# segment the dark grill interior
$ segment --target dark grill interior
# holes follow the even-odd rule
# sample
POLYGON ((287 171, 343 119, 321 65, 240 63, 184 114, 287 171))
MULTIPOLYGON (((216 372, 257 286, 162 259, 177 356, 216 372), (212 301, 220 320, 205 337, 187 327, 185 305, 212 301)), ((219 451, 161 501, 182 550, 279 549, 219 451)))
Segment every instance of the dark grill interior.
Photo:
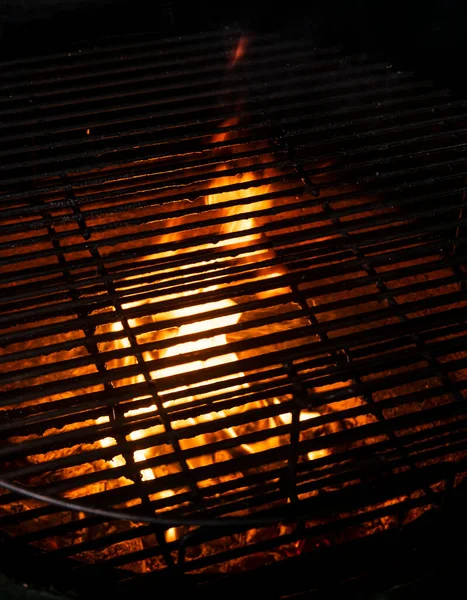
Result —
POLYGON ((467 308, 465 259, 466 103, 364 56, 343 57, 337 48, 314 48, 304 36, 250 35, 232 29, 157 42, 143 36, 101 48, 2 63, 1 100, 0 384, 1 478, 13 484, 0 500, 0 525, 7 554, 34 561, 45 574, 59 568, 77 583, 97 577, 131 590, 163 574, 195 573, 201 585, 212 573, 230 578, 237 571, 264 573, 268 564, 317 559, 325 548, 354 552, 355 545, 392 531, 399 532, 440 507, 463 480, 466 468, 467 308), (18 492, 14 485, 75 504, 75 511, 18 492), (134 521, 96 514, 95 509, 122 511, 134 521))

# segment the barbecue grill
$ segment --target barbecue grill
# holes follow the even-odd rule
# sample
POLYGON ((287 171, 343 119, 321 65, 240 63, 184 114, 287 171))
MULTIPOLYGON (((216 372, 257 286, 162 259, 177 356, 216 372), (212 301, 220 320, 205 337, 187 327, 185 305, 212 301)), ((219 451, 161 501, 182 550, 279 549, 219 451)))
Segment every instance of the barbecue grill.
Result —
POLYGON ((306 35, 253 34, 233 28, 163 40, 134 35, 101 47, 2 62, 1 107, 0 378, 1 476, 0 523, 6 570, 18 575, 27 563, 42 581, 61 582, 88 594, 136 592, 173 576, 179 589, 202 589, 205 597, 259 582, 272 598, 328 590, 330 572, 335 586, 369 585, 378 572, 374 555, 392 565, 394 543, 400 544, 400 564, 410 554, 415 570, 432 566, 420 546, 443 543, 447 523, 461 535, 465 524, 459 516, 466 469, 467 309, 465 257, 467 105, 384 62, 369 61, 365 55, 345 56, 337 47, 315 47, 306 35))

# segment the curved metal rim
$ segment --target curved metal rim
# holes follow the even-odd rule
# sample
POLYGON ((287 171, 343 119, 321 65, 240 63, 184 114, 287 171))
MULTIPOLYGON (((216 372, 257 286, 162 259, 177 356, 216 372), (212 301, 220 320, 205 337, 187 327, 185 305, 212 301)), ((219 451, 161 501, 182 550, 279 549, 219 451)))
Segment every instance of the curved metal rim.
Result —
POLYGON ((90 505, 83 505, 77 502, 73 502, 39 493, 25 487, 0 479, 0 486, 16 494, 50 504, 66 510, 85 512, 92 515, 99 516, 109 519, 142 522, 167 527, 184 526, 232 527, 239 526, 258 527, 258 526, 278 524, 285 520, 278 517, 237 517, 201 518, 165 517, 137 514, 133 514, 124 511, 103 509, 90 505))

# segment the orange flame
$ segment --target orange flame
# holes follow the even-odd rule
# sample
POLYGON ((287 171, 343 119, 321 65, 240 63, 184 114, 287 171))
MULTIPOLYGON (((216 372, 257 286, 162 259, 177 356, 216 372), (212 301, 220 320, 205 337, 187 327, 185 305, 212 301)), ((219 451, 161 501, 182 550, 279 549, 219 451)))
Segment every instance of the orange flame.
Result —
MULTIPOLYGON (((168 408, 181 401, 168 399, 172 393, 186 392, 183 403, 197 399, 197 388, 211 383, 232 382, 223 387, 223 392, 235 392, 249 385, 243 381, 245 375, 241 372, 199 383, 164 389, 164 380, 182 374, 238 361, 237 354, 229 351, 227 335, 219 332, 224 328, 237 324, 242 316, 241 312, 234 312, 226 316, 205 319, 204 315, 217 310, 237 306, 233 299, 224 299, 170 311, 167 316, 171 321, 192 317, 197 318, 194 322, 180 325, 171 337, 173 344, 159 353, 158 358, 181 357, 181 364, 155 370, 150 373, 152 379, 157 381, 164 407, 168 408), (206 360, 191 360, 191 355, 201 350, 218 348, 220 354, 206 360), (200 336, 194 341, 177 343, 177 339, 194 334, 200 336)), ((244 184, 241 188, 230 191, 212 193, 204 199, 207 204, 216 205, 224 217, 235 217, 221 225, 219 234, 229 234, 215 244, 206 244, 204 248, 216 248, 230 246, 245 248, 245 252, 237 255, 237 259, 249 262, 257 260, 259 255, 266 259, 275 257, 274 251, 269 249, 248 249, 251 244, 264 241, 261 233, 256 233, 257 221, 247 213, 271 208, 272 200, 251 201, 256 196, 264 196, 271 191, 269 185, 249 186, 258 176, 253 172, 244 172, 236 176, 224 176, 210 185, 217 188, 228 188, 240 183, 244 184), (233 207, 221 208, 224 202, 241 201, 233 207)), ((241 409, 229 409, 229 411, 222 410, 179 421, 174 424, 174 428, 187 427, 213 420, 219 420, 219 430, 217 434, 202 434, 193 438, 180 440, 181 449, 203 446, 221 437, 237 438, 238 434, 233 427, 222 428, 222 420, 241 409)), ((221 129, 229 129, 213 135, 212 142, 219 144, 232 139, 235 134, 231 129, 240 123, 235 115, 224 122, 221 129)), ((240 451, 251 454, 277 446, 280 442, 277 437, 271 436, 268 440, 239 446, 240 451)), ((292 423, 291 412, 285 412, 278 417, 270 417, 262 427, 274 428, 292 423)), ((213 285, 200 290, 167 295, 162 300, 177 300, 183 297, 217 290, 219 286, 213 285)), ((229 66, 235 65, 244 55, 248 44, 248 37, 241 37, 229 66)), ((213 462, 215 458, 210 455, 187 459, 188 466, 193 469, 213 462)), ((147 429, 133 431, 127 436, 130 441, 139 440, 155 432, 154 426, 147 429)), ((151 448, 134 451, 134 462, 142 463, 151 458, 151 448)), ((158 477, 157 468, 142 468, 140 472, 143 481, 153 480, 158 477)), ((136 408, 125 413, 125 417, 158 411, 154 404, 144 408, 136 408)), ((274 278, 286 273, 285 269, 279 266, 262 273, 261 278, 274 278)), ((258 299, 285 292, 284 287, 257 293, 258 299)), ((300 421, 316 418, 319 413, 301 410, 300 421)), ((172 541, 178 538, 177 527, 166 531, 166 540, 172 541)), ((109 461, 112 467, 125 465, 125 459, 120 455, 109 461)), ((100 441, 102 447, 108 447, 117 443, 112 437, 100 441)), ((309 461, 328 453, 324 451, 307 453, 309 461)), ((165 498, 175 495, 174 490, 167 490, 158 497, 165 498)), ((129 340, 118 340, 120 347, 129 347, 129 340)), ((266 401, 256 401, 254 409, 267 405, 266 401)), ((119 322, 112 325, 115 332, 123 329, 119 322)), ((151 360, 155 357, 149 352, 144 356, 145 360, 151 360)), ((133 384, 142 380, 142 375, 132 379, 133 384)), ((97 423, 108 422, 108 417, 102 417, 97 423)), ((218 167, 219 173, 228 167, 223 164, 218 167)), ((273 158, 267 154, 263 160, 270 162, 273 158)), ((272 403, 280 404, 279 399, 273 398, 272 403)), ((270 169, 266 176, 277 174, 270 169)), ((138 301, 123 307, 137 306, 138 301)), ((140 324, 138 319, 134 319, 134 326, 140 324)), ((210 396, 204 392, 203 397, 210 396)))
MULTIPOLYGON (((223 390, 227 392, 235 392, 249 385, 241 380, 246 376, 241 372, 194 384, 164 389, 164 380, 179 375, 239 361, 237 355, 221 348, 228 345, 227 334, 218 332, 224 328, 237 324, 243 315, 239 311, 225 316, 207 319, 203 316, 217 310, 237 306, 232 298, 171 310, 167 315, 172 321, 192 317, 197 318, 194 322, 180 325, 171 337, 173 344, 159 353, 159 358, 181 357, 181 364, 155 370, 150 373, 152 379, 157 381, 162 399, 176 392, 186 392, 183 403, 197 399, 197 388, 207 384, 231 381, 223 390), (191 360, 191 356, 199 350, 219 348, 219 354, 206 360, 191 360), (193 341, 178 343, 176 339, 194 335, 200 336, 193 341)), ((253 231, 257 226, 256 219, 248 216, 249 211, 268 208, 271 204, 271 200, 250 201, 253 196, 268 194, 269 186, 248 187, 248 183, 254 181, 255 173, 245 173, 237 177, 223 177, 215 183, 216 187, 228 187, 236 183, 245 183, 245 189, 214 193, 206 197, 206 203, 219 206, 224 216, 244 216, 244 218, 228 221, 220 227, 220 234, 240 234, 218 242, 215 247, 229 245, 245 247, 245 252, 237 257, 246 260, 256 260, 259 255, 274 256, 273 251, 267 249, 249 250, 249 245, 262 240, 261 234, 253 231), (222 203, 234 200, 245 200, 245 204, 241 203, 234 207, 222 208, 222 203)), ((233 438, 239 437, 233 427, 222 428, 222 420, 228 416, 227 411, 220 410, 193 418, 178 421, 174 427, 187 427, 208 421, 219 420, 220 436, 233 438)), ((240 449, 245 453, 253 453, 274 447, 279 443, 276 436, 253 444, 241 444, 240 449)), ((180 441, 181 450, 214 442, 213 434, 204 434, 180 441)), ((291 412, 286 412, 276 417, 268 417, 266 425, 271 430, 281 425, 289 425, 292 421, 291 412)), ((215 284, 199 290, 168 295, 157 300, 176 300, 188 295, 195 295, 220 289, 215 284)), ((214 462, 212 455, 187 459, 188 466, 193 469, 214 462)), ((141 440, 155 432, 154 428, 133 430, 128 436, 129 441, 141 440)), ((134 462, 141 463, 151 458, 151 448, 134 451, 134 462)), ((142 468, 140 472, 143 481, 152 480, 158 477, 157 468, 142 468)), ((154 404, 144 408, 137 408, 126 412, 125 417, 158 411, 154 404)), ((273 278, 286 273, 283 268, 277 267, 261 277, 273 278)), ((320 413, 302 410, 300 421, 316 418, 320 413)), ((125 459, 120 454, 110 461, 112 467, 125 465, 125 459)), ((221 132, 214 137, 215 143, 228 139, 230 132, 221 132)), ((117 444, 112 437, 101 440, 103 448, 117 444)), ((257 297, 284 292, 282 288, 259 293, 257 297)), ((310 460, 323 456, 326 450, 307 454, 310 460)), ((163 403, 165 408, 175 405, 179 401, 166 398, 163 403)), ((224 123, 225 128, 238 123, 238 118, 232 118, 224 123)), ((167 539, 177 538, 176 530, 168 530, 167 539)), ((125 339, 117 342, 122 347, 130 347, 129 341, 125 339)), ((112 327, 115 332, 123 329, 121 323, 115 323, 112 327)), ((132 378, 133 384, 142 380, 142 375, 132 378)), ((265 405, 263 401, 257 401, 254 407, 259 408, 265 405)), ((154 359, 152 353, 146 353, 145 360, 154 359)), ((139 304, 135 302, 122 307, 125 309, 139 304)), ((108 421, 108 417, 102 417, 99 423, 108 421)), ((171 489, 163 497, 175 494, 171 489)), ((273 403, 280 404, 279 399, 272 399, 273 403)), ((139 325, 139 319, 134 319, 134 325, 139 325)), ((221 166, 218 170, 224 170, 226 166, 221 166)), ((215 246, 209 243, 206 248, 215 246)))
POLYGON ((242 35, 236 47, 234 52, 232 53, 232 57, 229 64, 229 67, 232 67, 244 57, 246 53, 249 42, 249 37, 245 35, 242 35))

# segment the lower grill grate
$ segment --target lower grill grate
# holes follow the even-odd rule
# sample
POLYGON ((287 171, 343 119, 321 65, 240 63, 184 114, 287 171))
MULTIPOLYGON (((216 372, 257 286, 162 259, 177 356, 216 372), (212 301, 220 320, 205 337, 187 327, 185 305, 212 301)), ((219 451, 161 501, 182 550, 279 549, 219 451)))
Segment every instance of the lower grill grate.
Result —
POLYGON ((466 469, 467 310, 464 224, 467 105, 430 85, 360 56, 345 58, 335 49, 314 48, 306 38, 282 39, 274 34, 252 37, 233 30, 157 42, 143 38, 123 44, 2 64, 0 203, 0 378, 1 478, 6 486, 0 502, 0 526, 6 551, 26 553, 45 574, 59 565, 73 581, 90 582, 95 575, 131 590, 165 574, 195 573, 203 583, 212 573, 263 572, 270 563, 297 564, 371 543, 420 522, 462 483, 466 469))

